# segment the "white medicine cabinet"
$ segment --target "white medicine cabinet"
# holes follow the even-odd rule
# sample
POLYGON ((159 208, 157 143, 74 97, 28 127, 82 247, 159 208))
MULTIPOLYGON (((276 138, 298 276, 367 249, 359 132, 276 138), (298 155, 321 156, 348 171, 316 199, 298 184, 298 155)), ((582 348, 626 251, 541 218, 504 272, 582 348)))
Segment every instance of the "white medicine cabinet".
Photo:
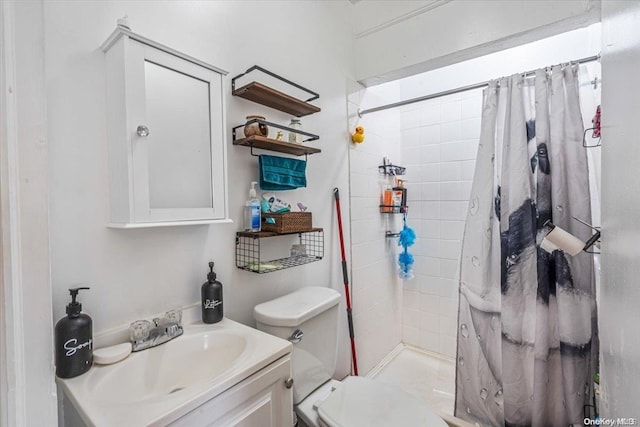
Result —
POLYGON ((143 37, 119 25, 102 46, 106 57, 110 214, 110 227, 131 228, 228 222, 226 160, 222 79, 227 72, 143 37))

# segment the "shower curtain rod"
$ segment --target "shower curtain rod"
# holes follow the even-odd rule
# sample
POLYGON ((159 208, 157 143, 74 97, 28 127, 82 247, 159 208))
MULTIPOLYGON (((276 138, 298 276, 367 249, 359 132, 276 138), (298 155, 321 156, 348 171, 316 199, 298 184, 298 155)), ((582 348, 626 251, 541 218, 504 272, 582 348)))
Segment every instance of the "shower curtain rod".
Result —
MULTIPOLYGON (((366 114, 402 106, 431 99, 458 93, 488 86, 489 83, 496 79, 494 79, 482 82, 439 92, 389 104, 358 111, 358 116, 361 117, 366 114)), ((599 54, 572 61, 569 63, 582 64, 601 60, 600 59, 600 54, 599 54)), ((524 77, 535 74, 536 70, 533 70, 522 73, 524 77)))

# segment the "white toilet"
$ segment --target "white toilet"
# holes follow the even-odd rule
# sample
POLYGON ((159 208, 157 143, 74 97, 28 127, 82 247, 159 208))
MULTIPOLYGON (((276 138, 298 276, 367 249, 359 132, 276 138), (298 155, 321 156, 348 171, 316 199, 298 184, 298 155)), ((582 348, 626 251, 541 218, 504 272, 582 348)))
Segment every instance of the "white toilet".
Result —
POLYGON ((253 309, 258 329, 293 342, 292 362, 293 378, 293 401, 296 414, 310 427, 371 427, 410 426, 447 427, 446 423, 418 399, 400 390, 364 377, 347 377, 343 382, 332 380, 337 356, 338 306, 341 295, 333 289, 318 287, 307 287, 273 300, 258 305, 253 309))

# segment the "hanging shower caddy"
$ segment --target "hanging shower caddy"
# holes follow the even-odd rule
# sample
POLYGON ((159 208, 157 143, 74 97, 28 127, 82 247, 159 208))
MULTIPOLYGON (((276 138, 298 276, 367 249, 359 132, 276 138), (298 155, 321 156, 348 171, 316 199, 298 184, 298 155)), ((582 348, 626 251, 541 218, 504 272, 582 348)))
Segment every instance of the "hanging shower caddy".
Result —
MULTIPOLYGON (((399 187, 383 190, 382 203, 379 205, 380 213, 389 214, 397 214, 401 213, 404 214, 408 212, 408 207, 406 204, 406 190, 403 186, 401 190, 397 190, 399 187), (401 200, 398 204, 395 195, 396 190, 402 192, 401 200), (388 195, 387 191, 392 191, 388 195)), ((379 173, 389 177, 395 177, 405 175, 407 169, 403 166, 393 165, 386 156, 383 160, 383 164, 378 166, 379 173)))

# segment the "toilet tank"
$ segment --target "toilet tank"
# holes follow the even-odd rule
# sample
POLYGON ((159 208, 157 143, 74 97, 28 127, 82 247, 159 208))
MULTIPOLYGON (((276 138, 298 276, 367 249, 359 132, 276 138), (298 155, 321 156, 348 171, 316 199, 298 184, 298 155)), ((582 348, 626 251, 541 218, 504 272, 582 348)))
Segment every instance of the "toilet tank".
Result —
POLYGON ((284 339, 289 339, 298 328, 303 334, 299 342, 293 344, 293 349, 291 358, 294 383, 293 388, 293 403, 298 404, 313 391, 331 378, 334 372, 337 358, 337 337, 338 307, 340 296, 338 292, 329 288, 315 287, 306 287, 270 301, 254 306, 254 316, 258 329, 284 339))

